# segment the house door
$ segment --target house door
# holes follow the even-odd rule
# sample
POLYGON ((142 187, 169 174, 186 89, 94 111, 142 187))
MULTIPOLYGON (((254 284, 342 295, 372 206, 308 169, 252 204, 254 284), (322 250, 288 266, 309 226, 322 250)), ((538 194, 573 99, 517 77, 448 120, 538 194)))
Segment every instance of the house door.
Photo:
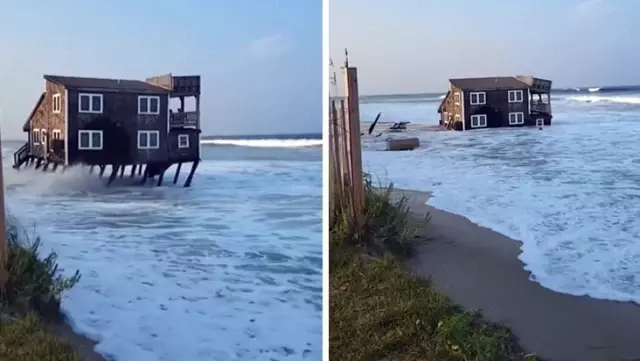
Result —
POLYGON ((544 118, 537 118, 536 121, 536 126, 539 127, 543 127, 544 125, 544 118))

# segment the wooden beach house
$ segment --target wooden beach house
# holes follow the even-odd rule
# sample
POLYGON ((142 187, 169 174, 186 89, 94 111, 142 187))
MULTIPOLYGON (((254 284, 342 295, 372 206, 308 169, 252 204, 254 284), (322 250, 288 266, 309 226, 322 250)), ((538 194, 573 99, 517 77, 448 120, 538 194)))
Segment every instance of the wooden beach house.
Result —
POLYGON ((512 77, 494 77, 450 79, 450 88, 438 108, 440 116, 440 125, 448 129, 461 130, 468 130, 486 128, 534 126, 550 126, 552 118, 550 97, 552 81, 529 76, 514 76, 512 77))
POLYGON ((75 165, 86 165, 99 168, 101 177, 107 166, 111 166, 110 184, 119 172, 122 178, 126 166, 130 166, 131 178, 137 173, 142 176, 142 183, 157 176, 159 186, 166 170, 176 163, 175 183, 183 163, 192 163, 191 170, 184 185, 189 186, 200 160, 200 76, 173 76, 170 74, 149 78, 144 81, 136 80, 89 78, 51 75, 44 75, 44 88, 22 128, 28 135, 28 140, 14 155, 14 169, 33 165, 44 170, 75 165), (187 97, 195 97, 195 110, 184 111, 187 97), (169 107, 171 98, 179 98, 181 108, 174 110, 169 107))

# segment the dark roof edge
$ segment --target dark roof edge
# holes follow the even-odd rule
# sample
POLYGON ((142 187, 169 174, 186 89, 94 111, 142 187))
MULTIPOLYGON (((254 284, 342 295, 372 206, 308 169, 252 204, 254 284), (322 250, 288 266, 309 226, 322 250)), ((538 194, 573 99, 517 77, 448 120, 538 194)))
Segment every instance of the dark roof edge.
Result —
POLYGON ((23 126, 23 131, 29 131, 30 126, 29 128, 30 121, 36 112, 38 108, 43 101, 46 95, 46 92, 42 92, 37 102, 30 113, 25 122, 23 126))

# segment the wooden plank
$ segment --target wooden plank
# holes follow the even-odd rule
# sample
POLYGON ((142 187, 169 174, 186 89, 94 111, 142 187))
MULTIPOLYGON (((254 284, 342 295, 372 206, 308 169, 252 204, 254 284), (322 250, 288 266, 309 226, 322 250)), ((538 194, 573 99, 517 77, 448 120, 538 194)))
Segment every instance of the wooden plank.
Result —
POLYGON ((361 133, 360 129, 359 96, 357 70, 355 67, 345 67, 345 94, 347 102, 349 135, 349 153, 353 194, 353 200, 352 200, 357 229, 361 229, 364 224, 364 188, 362 166, 361 133))

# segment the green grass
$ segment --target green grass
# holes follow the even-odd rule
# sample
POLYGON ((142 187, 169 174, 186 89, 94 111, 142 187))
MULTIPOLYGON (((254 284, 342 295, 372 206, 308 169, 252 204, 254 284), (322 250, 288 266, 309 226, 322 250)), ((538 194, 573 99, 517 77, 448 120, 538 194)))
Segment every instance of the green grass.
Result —
POLYGON ((466 361, 537 360, 535 356, 524 351, 511 331, 506 327, 485 321, 479 313, 466 312, 452 303, 447 297, 436 291, 429 281, 409 274, 401 261, 402 257, 410 256, 414 246, 416 231, 428 226, 428 218, 419 220, 412 219, 405 198, 395 203, 390 200, 391 186, 386 190, 375 190, 370 182, 366 182, 366 201, 367 219, 365 229, 354 230, 346 213, 339 209, 332 209, 337 220, 331 229, 330 238, 330 287, 329 292, 330 342, 330 359, 337 361, 391 360, 396 361, 425 361, 462 360, 466 361))
POLYGON ((80 276, 78 271, 71 277, 65 277, 59 273, 56 261, 58 255, 51 253, 42 259, 39 255, 40 239, 36 237, 33 242, 28 241, 25 233, 14 219, 8 227, 9 255, 8 260, 9 278, 5 288, 0 291, 0 360, 31 361, 48 360, 53 361, 64 360, 73 361, 82 359, 74 352, 72 345, 58 339, 49 330, 41 319, 50 319, 59 317, 59 301, 63 292, 71 288, 79 281, 80 276))

